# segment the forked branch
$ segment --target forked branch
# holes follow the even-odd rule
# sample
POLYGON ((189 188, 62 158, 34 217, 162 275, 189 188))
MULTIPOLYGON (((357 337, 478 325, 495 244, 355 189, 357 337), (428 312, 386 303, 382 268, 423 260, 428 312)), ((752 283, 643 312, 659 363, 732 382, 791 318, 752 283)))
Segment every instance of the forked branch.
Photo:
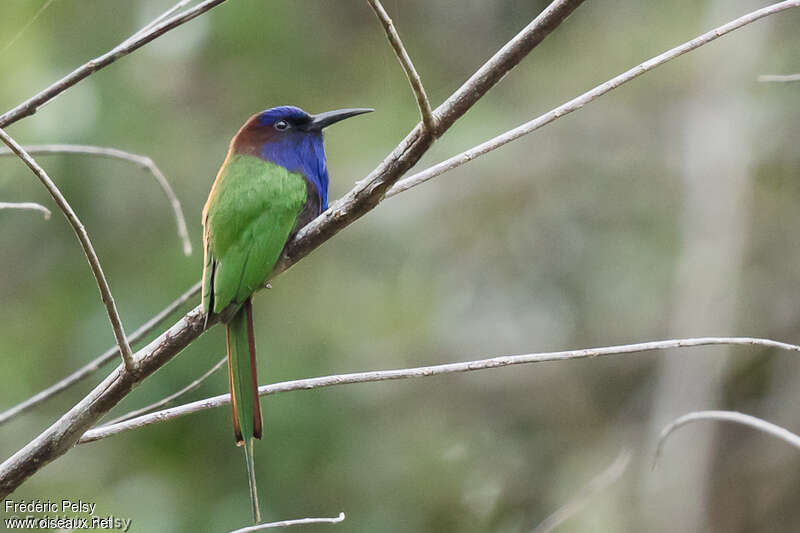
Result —
POLYGON ((428 97, 421 80, 407 51, 391 19, 379 0, 368 0, 370 6, 383 26, 388 39, 404 71, 414 93, 420 113, 422 122, 427 132, 436 135, 436 123, 428 97))
MULTIPOLYGON (((67 452, 84 432, 150 374, 162 366, 200 335, 207 320, 199 308, 195 308, 177 323, 136 354, 138 372, 134 374, 117 370, 110 375, 87 396, 37 437, 0 465, 0 498, 5 497, 25 480, 51 461, 67 452)), ((277 267, 276 274, 286 269, 348 225, 374 208, 381 200, 384 194, 428 149, 435 137, 419 125, 393 150, 375 170, 328 210, 300 231, 288 245, 277 267)), ((580 5, 583 0, 556 0, 530 24, 511 40, 488 61, 457 91, 435 111, 441 133, 445 131, 580 5)), ((32 99, 30 106, 23 105, 0 117, 0 127, 7 121, 32 113, 38 102, 50 99, 41 93, 32 99)), ((223 0, 203 3, 154 27, 148 35, 155 38, 152 32, 170 27, 177 18, 181 18, 203 6, 210 8, 223 0)), ((79 78, 67 80, 72 85, 89 74, 79 70, 79 78)), ((206 323, 213 326, 220 318, 212 315, 206 323)), ((50 91, 60 92, 57 84, 50 91)))
POLYGON ((2 129, 0 129, 0 138, 33 172, 41 181, 65 216, 76 234, 87 258, 99 288, 126 370, 132 372, 136 370, 136 366, 131 349, 129 345, 109 286, 96 253, 85 229, 74 211, 50 177, 44 170, 22 147, 2 129))

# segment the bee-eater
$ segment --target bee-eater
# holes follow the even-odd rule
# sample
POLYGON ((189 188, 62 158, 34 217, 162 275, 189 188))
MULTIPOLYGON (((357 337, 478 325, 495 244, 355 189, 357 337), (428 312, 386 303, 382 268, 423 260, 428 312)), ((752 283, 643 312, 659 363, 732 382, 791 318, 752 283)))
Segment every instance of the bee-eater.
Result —
POLYGON ((322 129, 341 120, 368 112, 372 109, 344 109, 311 115, 296 107, 283 105, 252 115, 231 140, 227 155, 217 175, 202 213, 204 254, 202 290, 202 307, 207 316, 233 306, 235 312, 226 325, 229 380, 236 444, 244 448, 254 520, 258 524, 260 516, 254 470, 253 441, 262 436, 262 423, 257 385, 256 362, 251 296, 254 291, 267 283, 285 245, 297 231, 327 209, 329 180, 323 142, 322 129))

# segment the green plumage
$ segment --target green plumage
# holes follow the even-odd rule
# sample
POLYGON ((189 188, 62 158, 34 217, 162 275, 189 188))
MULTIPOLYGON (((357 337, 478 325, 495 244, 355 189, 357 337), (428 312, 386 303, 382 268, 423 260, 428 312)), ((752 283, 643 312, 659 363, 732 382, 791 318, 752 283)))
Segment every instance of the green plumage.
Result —
POLYGON ((232 139, 227 156, 215 180, 203 211, 204 265, 202 287, 202 308, 206 315, 206 326, 211 315, 223 313, 221 318, 226 321, 228 362, 234 432, 237 444, 244 448, 254 521, 260 523, 260 515, 254 467, 254 440, 262 437, 262 422, 259 401, 255 341, 253 323, 252 294, 268 281, 290 236, 299 224, 305 224, 327 208, 328 177, 323 144, 322 129, 341 120, 371 111, 367 109, 343 109, 312 115, 295 106, 280 106, 252 115, 232 139))
POLYGON ((221 312, 231 304, 241 305, 227 325, 228 363, 235 436, 238 444, 244 447, 254 519, 257 524, 260 520, 254 469, 253 438, 261 438, 261 416, 257 392, 255 346, 250 295, 267 281, 307 199, 306 183, 300 174, 288 172, 285 168, 251 155, 229 153, 215 181, 203 212, 205 268, 203 274, 202 304, 204 312, 221 312))
POLYGON ((213 283, 213 312, 220 312, 233 302, 241 303, 266 282, 291 232, 306 201, 307 189, 305 181, 300 174, 288 172, 285 168, 254 156, 231 154, 220 170, 204 210, 205 262, 203 285, 203 308, 207 313, 213 283))

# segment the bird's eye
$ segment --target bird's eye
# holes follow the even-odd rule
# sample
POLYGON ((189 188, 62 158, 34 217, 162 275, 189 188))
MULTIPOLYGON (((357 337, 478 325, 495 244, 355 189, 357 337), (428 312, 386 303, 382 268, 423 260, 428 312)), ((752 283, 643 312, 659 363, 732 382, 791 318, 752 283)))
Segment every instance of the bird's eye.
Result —
POLYGON ((277 121, 274 125, 274 128, 280 131, 283 131, 289 128, 289 124, 288 122, 284 120, 279 120, 281 121, 277 121))

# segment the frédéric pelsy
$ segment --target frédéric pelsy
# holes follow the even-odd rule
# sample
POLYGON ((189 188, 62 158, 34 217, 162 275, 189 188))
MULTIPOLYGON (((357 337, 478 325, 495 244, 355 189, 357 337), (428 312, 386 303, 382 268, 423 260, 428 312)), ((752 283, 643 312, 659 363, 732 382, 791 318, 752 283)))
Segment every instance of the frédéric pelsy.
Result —
POLYGON ((42 500, 38 499, 30 500, 14 500, 8 499, 4 501, 4 511, 7 513, 51 513, 68 512, 94 515, 97 504, 81 500, 71 500, 67 499, 57 500, 42 500))

